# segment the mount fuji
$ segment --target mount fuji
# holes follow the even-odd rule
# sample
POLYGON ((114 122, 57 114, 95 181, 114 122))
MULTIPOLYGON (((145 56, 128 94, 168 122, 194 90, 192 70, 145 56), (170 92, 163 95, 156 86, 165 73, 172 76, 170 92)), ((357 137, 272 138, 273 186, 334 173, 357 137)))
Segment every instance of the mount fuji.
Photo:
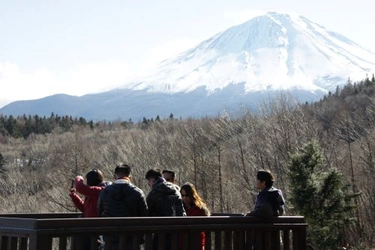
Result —
POLYGON ((225 110, 233 112, 241 106, 254 107, 262 100, 282 91, 291 93, 300 101, 316 101, 329 91, 334 91, 336 87, 345 85, 349 78, 355 81, 363 79, 375 71, 375 54, 350 40, 342 35, 326 29, 302 16, 274 12, 273 11, 226 30, 202 42, 197 46, 160 63, 146 75, 138 75, 127 80, 123 85, 109 91, 81 96, 55 95, 36 100, 14 102, 0 109, 0 114, 9 115, 19 115, 28 114, 49 115, 53 112, 60 115, 79 116, 96 120, 132 119, 136 120, 145 117, 167 116, 171 113, 184 118, 217 115, 225 110))

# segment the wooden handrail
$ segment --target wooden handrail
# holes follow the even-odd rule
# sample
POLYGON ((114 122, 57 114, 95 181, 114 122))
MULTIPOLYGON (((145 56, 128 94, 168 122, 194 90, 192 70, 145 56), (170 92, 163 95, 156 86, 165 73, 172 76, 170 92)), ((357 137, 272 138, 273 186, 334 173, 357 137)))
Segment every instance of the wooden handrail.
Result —
POLYGON ((132 217, 126 218, 122 217, 100 218, 79 218, 80 213, 72 213, 68 214, 16 214, 0 215, 0 243, 1 249, 44 250, 52 249, 54 242, 58 242, 60 249, 79 249, 77 245, 71 245, 73 248, 68 248, 68 240, 78 242, 80 237, 87 235, 91 238, 93 250, 95 239, 99 234, 108 237, 118 234, 122 243, 126 242, 127 238, 141 235, 145 238, 144 249, 151 249, 153 234, 166 234, 178 241, 180 235, 185 235, 187 240, 183 246, 187 250, 191 244, 198 244, 200 231, 206 233, 206 249, 247 249, 254 244, 270 249, 276 245, 281 249, 295 249, 302 250, 306 248, 306 232, 307 224, 303 216, 284 216, 265 219, 235 215, 226 216, 220 213, 220 216, 200 217, 132 217), (12 248, 16 245, 24 248, 12 248), (282 244, 279 243, 282 236, 282 244))

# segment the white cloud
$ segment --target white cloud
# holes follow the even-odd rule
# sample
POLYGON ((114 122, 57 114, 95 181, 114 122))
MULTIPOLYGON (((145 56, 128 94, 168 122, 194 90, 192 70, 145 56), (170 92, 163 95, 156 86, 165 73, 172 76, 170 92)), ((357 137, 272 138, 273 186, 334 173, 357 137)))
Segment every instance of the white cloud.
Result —
POLYGON ((108 90, 116 86, 123 84, 126 78, 133 73, 128 70, 127 64, 117 63, 90 63, 92 64, 79 65, 75 71, 71 75, 71 79, 68 83, 72 86, 67 86, 67 91, 70 89, 76 88, 75 92, 77 95, 81 95, 89 93, 108 90))
POLYGON ((80 96, 89 93, 101 92, 107 90, 123 85, 128 77, 144 72, 155 66, 160 62, 176 55, 198 44, 203 39, 182 39, 171 40, 166 43, 158 45, 149 49, 147 54, 147 58, 137 69, 133 64, 131 69, 127 63, 99 62, 84 64, 78 64, 64 72, 56 72, 46 67, 27 73, 14 63, 6 62, 0 62, 0 85, 3 89, 0 93, 0 107, 17 100, 27 100, 40 98, 55 94, 61 93, 80 96))
POLYGON ((0 107, 17 100, 25 100, 36 99, 59 93, 74 95, 80 95, 107 90, 116 85, 121 85, 126 77, 129 73, 125 64, 117 63, 96 63, 79 65, 64 74, 62 79, 60 78, 49 69, 45 67, 30 73, 23 72, 17 64, 6 62, 0 62, 0 84, 1 88, 0 97, 0 107))
POLYGON ((8 102, 16 100, 33 99, 52 93, 55 91, 57 91, 55 82, 57 81, 53 76, 47 69, 43 68, 31 73, 26 73, 22 72, 18 65, 13 63, 7 62, 0 62, 0 85, 2 86, 2 90, 0 96, 0 103, 8 102))

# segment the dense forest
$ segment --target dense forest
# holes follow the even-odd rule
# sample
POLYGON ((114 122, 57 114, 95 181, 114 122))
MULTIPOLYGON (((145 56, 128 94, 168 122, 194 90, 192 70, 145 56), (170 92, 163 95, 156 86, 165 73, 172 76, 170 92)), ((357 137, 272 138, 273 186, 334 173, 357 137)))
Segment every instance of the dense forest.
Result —
POLYGON ((152 118, 135 123, 131 121, 96 122, 54 114, 48 117, 30 116, 14 117, 0 115, 0 213, 31 212, 54 212, 75 211, 74 207, 68 195, 71 179, 78 174, 84 175, 92 168, 101 168, 109 181, 117 163, 126 162, 133 166, 133 182, 148 194, 149 188, 144 178, 146 171, 151 168, 172 169, 177 172, 177 178, 180 185, 187 181, 194 183, 212 212, 246 213, 253 208, 257 192, 255 185, 256 172, 260 169, 270 169, 276 176, 275 187, 282 189, 287 202, 286 215, 304 215, 309 223, 309 243, 319 249, 368 249, 375 244, 375 187, 371 184, 375 176, 375 80, 373 76, 355 84, 349 80, 346 86, 328 94, 318 102, 301 104, 289 94, 282 94, 271 100, 260 105, 257 112, 244 108, 241 114, 195 119, 175 119, 172 114, 168 119, 152 118))

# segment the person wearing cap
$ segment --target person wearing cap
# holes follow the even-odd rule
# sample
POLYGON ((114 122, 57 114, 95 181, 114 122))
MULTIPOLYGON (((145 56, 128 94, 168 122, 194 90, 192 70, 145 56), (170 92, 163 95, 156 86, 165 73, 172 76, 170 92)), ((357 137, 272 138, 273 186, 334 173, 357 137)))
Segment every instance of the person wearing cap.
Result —
POLYGON ((273 187, 274 180, 274 176, 270 171, 266 170, 259 170, 257 174, 256 187, 260 191, 257 196, 254 209, 245 216, 253 216, 267 218, 274 216, 278 216, 283 215, 285 211, 284 207, 285 203, 285 200, 283 196, 282 191, 278 189, 273 187))

